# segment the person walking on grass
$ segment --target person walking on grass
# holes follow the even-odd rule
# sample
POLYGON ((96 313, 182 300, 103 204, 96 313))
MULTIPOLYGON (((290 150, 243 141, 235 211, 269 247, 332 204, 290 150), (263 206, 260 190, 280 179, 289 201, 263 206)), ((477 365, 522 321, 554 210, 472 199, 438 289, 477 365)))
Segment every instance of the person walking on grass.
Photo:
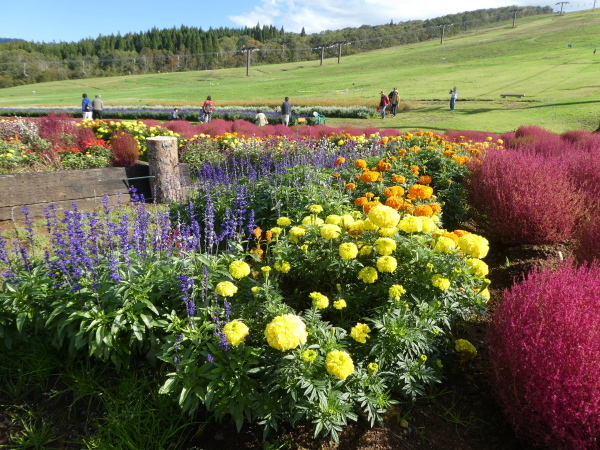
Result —
POLYGON ((281 106, 282 122, 286 127, 289 126, 290 117, 292 113, 292 106, 289 100, 289 97, 285 97, 285 99, 281 106))
POLYGON ((399 93, 396 87, 392 91, 389 96, 390 104, 390 112, 393 118, 396 116, 396 111, 399 104, 399 93))
POLYGON ((204 114, 204 121, 205 123, 209 123, 212 119, 212 114, 215 110, 214 106, 214 102, 212 101, 211 96, 208 96, 202 107, 204 114))
POLYGON ((101 95, 96 95, 94 100, 92 102, 92 118, 95 120, 102 120, 103 102, 101 99, 101 95))
POLYGON ((390 103, 389 96, 385 95, 383 91, 381 91, 380 96, 380 100, 379 107, 381 111, 381 119, 385 119, 386 112, 386 108, 389 104, 390 103))
POLYGON ((83 93, 82 98, 82 116, 83 120, 92 120, 92 102, 88 97, 86 93, 83 93))
POLYGON ((450 97, 450 110, 453 111, 455 110, 455 105, 457 98, 457 87, 455 86, 449 91, 450 97))

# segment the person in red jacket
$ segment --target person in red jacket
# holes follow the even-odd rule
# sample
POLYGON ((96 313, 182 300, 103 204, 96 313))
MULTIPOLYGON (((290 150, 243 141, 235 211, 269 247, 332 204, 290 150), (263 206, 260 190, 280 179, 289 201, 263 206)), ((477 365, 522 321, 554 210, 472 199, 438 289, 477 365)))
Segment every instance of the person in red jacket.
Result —
POLYGON ((212 114, 215 110, 214 106, 214 102, 212 101, 211 96, 208 96, 202 107, 204 114, 204 122, 206 123, 210 122, 212 118, 212 114))
POLYGON ((390 103, 389 98, 387 95, 386 96, 382 90, 381 92, 381 96, 379 106, 381 110, 381 119, 385 119, 386 112, 386 108, 389 104, 390 103))

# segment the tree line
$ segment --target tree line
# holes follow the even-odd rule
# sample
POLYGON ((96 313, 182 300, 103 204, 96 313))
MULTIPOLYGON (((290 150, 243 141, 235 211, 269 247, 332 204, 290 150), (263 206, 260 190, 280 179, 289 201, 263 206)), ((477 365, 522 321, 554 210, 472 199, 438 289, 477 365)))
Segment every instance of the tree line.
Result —
MULTIPOLYGON (((444 35, 448 37, 495 22, 513 19, 515 6, 490 9, 483 9, 426 20, 417 20, 374 26, 364 26, 311 34, 286 32, 271 25, 239 28, 222 27, 205 31, 201 28, 184 26, 161 30, 154 28, 146 32, 121 34, 84 39, 77 42, 43 43, 18 40, 0 43, 0 88, 49 81, 132 74, 215 69, 245 66, 246 54, 242 49, 252 48, 252 65, 303 61, 320 59, 323 46, 326 57, 336 56, 339 49, 345 55, 440 38, 441 25, 453 24, 444 28, 444 35)), ((552 7, 522 7, 518 9, 518 17, 552 13, 552 7)))

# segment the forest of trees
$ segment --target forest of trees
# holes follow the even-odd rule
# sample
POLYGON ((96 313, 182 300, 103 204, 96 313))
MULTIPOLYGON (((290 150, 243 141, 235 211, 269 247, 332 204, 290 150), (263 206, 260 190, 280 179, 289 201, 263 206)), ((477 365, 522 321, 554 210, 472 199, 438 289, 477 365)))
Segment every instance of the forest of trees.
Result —
MULTIPOLYGON (((18 40, 0 43, 0 88, 48 81, 133 74, 214 69, 245 66, 246 56, 242 49, 250 47, 256 49, 252 54, 252 65, 269 64, 320 59, 321 47, 325 47, 325 57, 336 56, 341 42, 343 55, 440 38, 440 24, 453 24, 444 28, 444 35, 448 37, 495 22, 513 19, 514 6, 466 12, 423 21, 409 21, 376 26, 365 26, 311 34, 286 32, 273 26, 261 26, 238 28, 221 28, 205 31, 200 28, 184 26, 161 30, 154 28, 146 32, 111 35, 85 39, 77 42, 41 43, 18 40)), ((552 13, 552 7, 519 7, 518 17, 552 13)))

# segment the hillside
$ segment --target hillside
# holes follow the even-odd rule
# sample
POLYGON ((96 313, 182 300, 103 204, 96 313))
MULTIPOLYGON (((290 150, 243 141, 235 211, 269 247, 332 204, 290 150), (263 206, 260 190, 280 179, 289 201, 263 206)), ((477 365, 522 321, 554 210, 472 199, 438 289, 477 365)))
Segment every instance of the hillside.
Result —
POLYGON ((557 16, 535 16, 518 19, 514 28, 511 20, 446 38, 441 45, 439 40, 418 43, 342 57, 339 65, 337 58, 326 58, 322 67, 318 61, 252 66, 247 77, 245 67, 208 71, 195 71, 70 80, 1 89, 0 105, 77 105, 83 91, 90 95, 101 93, 105 102, 115 105, 199 105, 209 94, 221 104, 263 105, 280 103, 286 94, 296 104, 345 105, 376 105, 380 91, 398 87, 402 98, 411 109, 394 123, 397 128, 420 128, 444 130, 448 128, 503 132, 530 123, 558 131, 577 128, 596 129, 600 115, 600 86, 597 75, 600 64, 600 54, 593 53, 600 30, 600 10, 557 16), (459 92, 459 106, 451 119, 446 113, 448 90, 457 85, 459 92), (500 94, 525 94, 523 99, 501 99, 500 94))

